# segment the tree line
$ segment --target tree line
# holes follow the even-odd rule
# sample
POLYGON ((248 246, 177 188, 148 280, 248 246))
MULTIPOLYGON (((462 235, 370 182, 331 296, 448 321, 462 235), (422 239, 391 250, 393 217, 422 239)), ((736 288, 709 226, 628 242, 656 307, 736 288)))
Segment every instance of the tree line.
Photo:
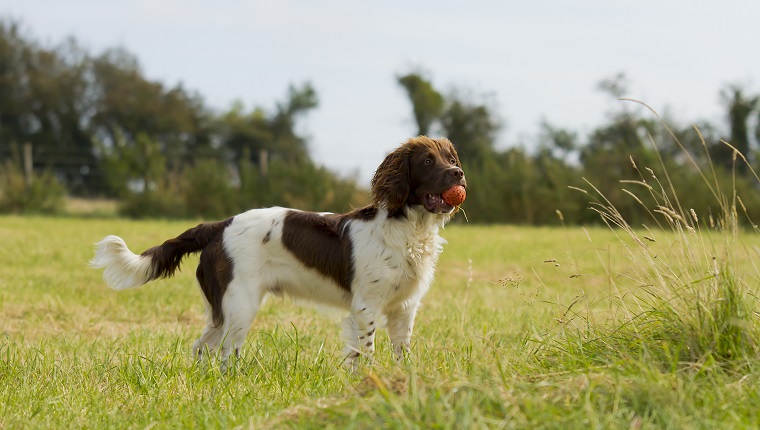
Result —
MULTIPOLYGON (((206 106, 201 95, 180 85, 170 86, 144 77, 136 57, 120 47, 93 55, 71 38, 53 46, 43 46, 26 33, 18 22, 0 19, 0 212, 57 211, 63 195, 118 198, 122 215, 137 217, 224 217, 250 208, 279 205, 324 211, 344 211, 367 202, 367 190, 350 178, 341 177, 311 160, 306 138, 297 132, 298 121, 319 105, 318 94, 309 82, 290 85, 274 108, 247 108, 240 102, 219 113, 206 106)), ((496 146, 502 123, 488 98, 460 91, 440 92, 424 72, 414 71, 394 77, 408 97, 417 134, 445 135, 456 144, 466 168, 470 189, 464 206, 469 222, 551 224, 559 222, 558 211, 565 223, 597 222, 598 216, 588 206, 598 191, 632 222, 645 220, 642 202, 655 199, 640 184, 661 185, 667 195, 705 218, 718 210, 715 196, 694 190, 703 189, 700 167, 719 180, 718 200, 736 190, 749 212, 760 209, 757 186, 753 174, 760 131, 759 98, 740 86, 728 86, 722 94, 726 111, 726 126, 705 123, 683 126, 656 117, 630 103, 621 103, 602 124, 585 134, 555 126, 545 120, 536 136, 505 149, 496 146), (685 194, 677 196, 660 182, 666 178, 685 194)), ((599 88, 614 98, 626 94, 626 76, 620 75, 601 82, 599 88)))
POLYGON ((121 199, 121 213, 128 216, 211 217, 227 216, 247 208, 280 204, 326 211, 347 209, 348 202, 361 199, 362 191, 352 180, 339 177, 310 159, 305 138, 296 132, 298 121, 318 106, 318 95, 309 82, 289 86, 273 110, 260 107, 248 109, 240 102, 223 112, 215 112, 205 105, 202 96, 179 85, 169 86, 145 77, 136 58, 124 49, 114 48, 93 56, 71 38, 53 47, 42 46, 24 32, 20 23, 3 19, 0 23, 0 161, 2 165, 0 211, 54 211, 63 194, 86 197, 107 197, 121 199), (23 164, 31 164, 36 180, 21 179, 23 164))
MULTIPOLYGON (((760 97, 737 85, 730 85, 720 93, 726 110, 726 127, 705 122, 683 125, 656 115, 636 101, 621 101, 614 110, 607 112, 606 121, 585 134, 555 126, 548 121, 542 121, 539 133, 528 142, 505 149, 496 148, 496 136, 501 125, 489 104, 463 98, 457 90, 445 96, 420 72, 397 77, 411 103, 419 134, 433 131, 449 137, 456 143, 471 187, 465 206, 468 215, 477 222, 538 224, 599 222, 598 212, 589 209, 600 201, 614 206, 630 223, 639 224, 651 219, 644 207, 656 207, 665 198, 688 211, 692 208, 700 219, 719 219, 723 207, 730 206, 733 194, 739 196, 741 212, 756 213, 760 208, 759 182, 755 172, 758 168, 758 143, 760 139, 760 97)), ((622 73, 600 81, 597 88, 616 100, 627 94, 628 78, 622 73)))

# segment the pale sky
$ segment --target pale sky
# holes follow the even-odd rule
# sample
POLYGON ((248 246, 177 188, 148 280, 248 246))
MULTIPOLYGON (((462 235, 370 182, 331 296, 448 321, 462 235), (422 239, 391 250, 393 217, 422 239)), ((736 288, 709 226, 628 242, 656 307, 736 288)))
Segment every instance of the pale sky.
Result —
POLYGON ((45 44, 56 44, 71 34, 92 54, 120 45, 137 56, 146 77, 171 86, 181 82, 185 88, 202 93, 207 105, 222 111, 238 98, 249 108, 255 105, 270 108, 285 97, 288 85, 311 81, 318 93, 321 105, 302 121, 302 132, 309 136, 310 151, 318 162, 344 174, 356 173, 366 183, 385 154, 416 131, 410 105, 394 77, 419 67, 426 71, 436 87, 446 93, 455 88, 490 96, 505 124, 498 145, 529 144, 543 118, 556 125, 583 132, 599 124, 616 102, 596 90, 598 81, 624 71, 632 84, 627 97, 639 99, 685 124, 705 119, 722 125, 724 110, 718 92, 728 84, 740 84, 757 93, 760 68, 760 1, 637 0, 523 1, 389 1, 123 0, 0 0, 0 15, 20 19, 30 34, 45 44))

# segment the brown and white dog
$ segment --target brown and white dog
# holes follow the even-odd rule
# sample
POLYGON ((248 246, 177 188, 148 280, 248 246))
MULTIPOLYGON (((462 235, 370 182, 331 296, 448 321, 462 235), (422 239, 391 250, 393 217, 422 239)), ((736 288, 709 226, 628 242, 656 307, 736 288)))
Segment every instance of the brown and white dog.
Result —
POLYGON ((344 321, 345 363, 352 368, 358 355, 373 353, 376 329, 381 318, 385 320, 395 355, 400 358, 408 351, 416 312, 433 279, 435 266, 444 241, 437 233, 457 210, 445 203, 441 194, 454 185, 467 185, 455 147, 446 138, 434 139, 421 136, 409 140, 389 154, 377 169, 371 183, 372 204, 345 214, 317 213, 278 207, 251 210, 223 221, 201 224, 138 255, 131 252, 121 238, 110 235, 98 243, 92 267, 104 268, 104 281, 115 290, 138 287, 152 280, 173 276, 185 255, 201 251, 196 275, 205 299, 207 323, 202 335, 194 343, 193 350, 198 358, 205 351, 219 351, 223 362, 233 350, 237 354, 266 294, 283 295, 342 308, 351 312, 344 321))

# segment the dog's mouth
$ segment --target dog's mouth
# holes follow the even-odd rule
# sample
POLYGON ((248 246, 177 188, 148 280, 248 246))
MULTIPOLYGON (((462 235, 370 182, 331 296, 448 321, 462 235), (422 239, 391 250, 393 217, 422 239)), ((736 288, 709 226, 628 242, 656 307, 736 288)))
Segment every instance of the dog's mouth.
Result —
POLYGON ((425 194, 423 197, 423 205, 425 209, 429 212, 436 214, 442 214, 451 212, 454 208, 454 206, 448 205, 444 200, 441 194, 425 194))

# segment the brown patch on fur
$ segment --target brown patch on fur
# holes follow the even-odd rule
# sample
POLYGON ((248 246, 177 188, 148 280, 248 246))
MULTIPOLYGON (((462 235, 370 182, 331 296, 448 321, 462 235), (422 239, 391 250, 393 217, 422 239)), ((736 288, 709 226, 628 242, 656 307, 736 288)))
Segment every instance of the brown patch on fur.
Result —
POLYGON ((285 216, 282 238, 283 246, 287 249, 307 267, 314 269, 323 275, 331 279, 344 290, 350 291, 354 270, 352 258, 352 246, 349 235, 342 229, 347 228, 346 223, 351 218, 354 212, 342 215, 322 215, 310 212, 290 211, 285 216))
POLYGON ((200 262, 196 272, 196 276, 203 292, 211 307, 212 313, 212 321, 217 328, 222 325, 224 321, 224 317, 222 311, 222 300, 228 286, 232 279, 233 269, 233 261, 224 248, 223 243, 223 235, 219 234, 216 239, 207 245, 203 250, 200 257, 200 262))
POLYGON ((363 208, 356 209, 349 213, 344 215, 347 219, 353 219, 363 221, 370 221, 376 217, 378 210, 378 208, 370 205, 363 208))
POLYGON ((150 257, 153 271, 153 279, 172 277, 179 267, 184 256, 203 250, 196 275, 202 290, 211 307, 214 324, 219 325, 223 323, 223 316, 221 310, 222 298, 227 287, 232 278, 232 260, 223 248, 223 231, 235 218, 230 218, 224 221, 201 224, 184 232, 176 238, 165 241, 162 245, 150 248, 140 255, 150 257))

